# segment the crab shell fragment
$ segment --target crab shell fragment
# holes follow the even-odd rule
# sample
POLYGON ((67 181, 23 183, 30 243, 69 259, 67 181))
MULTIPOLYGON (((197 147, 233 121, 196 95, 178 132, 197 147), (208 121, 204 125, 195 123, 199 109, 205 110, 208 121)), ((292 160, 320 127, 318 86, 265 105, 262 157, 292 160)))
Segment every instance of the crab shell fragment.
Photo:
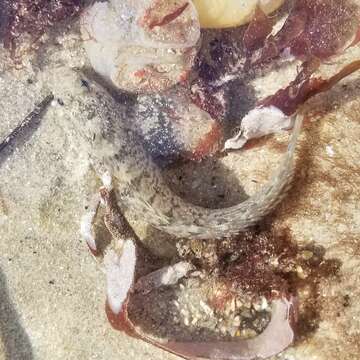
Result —
POLYGON ((83 13, 81 19, 81 30, 85 48, 95 71, 113 83, 116 87, 132 92, 157 92, 168 88, 186 79, 192 65, 197 52, 196 47, 200 38, 200 26, 197 12, 191 1, 181 0, 112 0, 108 2, 97 2, 83 13))
POLYGON ((145 302, 147 293, 161 286, 170 286, 176 284, 178 280, 192 270, 192 266, 185 262, 181 262, 175 265, 164 268, 141 278, 136 282, 134 281, 136 264, 136 248, 130 240, 125 242, 122 255, 118 256, 113 252, 105 255, 105 269, 107 280, 107 291, 106 312, 111 325, 117 330, 123 331, 133 337, 138 338, 165 350, 187 359, 251 360, 268 358, 281 352, 293 343, 295 336, 294 328, 297 321, 298 303, 296 297, 281 294, 279 298, 272 300, 272 315, 269 324, 261 334, 251 339, 232 341, 204 341, 200 342, 166 341, 160 341, 143 332, 129 317, 128 306, 131 299, 131 293, 135 291, 143 293, 145 302), (118 275, 125 274, 125 281, 118 275))

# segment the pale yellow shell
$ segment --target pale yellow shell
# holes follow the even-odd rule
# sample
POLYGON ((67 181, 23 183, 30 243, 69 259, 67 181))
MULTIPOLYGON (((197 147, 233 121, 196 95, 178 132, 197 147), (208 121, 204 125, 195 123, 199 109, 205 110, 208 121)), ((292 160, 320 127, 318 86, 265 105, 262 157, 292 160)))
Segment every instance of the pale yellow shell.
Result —
POLYGON ((206 28, 225 28, 243 25, 250 22, 255 12, 256 6, 260 6, 263 11, 268 14, 276 10, 283 4, 284 0, 192 0, 198 11, 200 20, 201 27, 206 28))

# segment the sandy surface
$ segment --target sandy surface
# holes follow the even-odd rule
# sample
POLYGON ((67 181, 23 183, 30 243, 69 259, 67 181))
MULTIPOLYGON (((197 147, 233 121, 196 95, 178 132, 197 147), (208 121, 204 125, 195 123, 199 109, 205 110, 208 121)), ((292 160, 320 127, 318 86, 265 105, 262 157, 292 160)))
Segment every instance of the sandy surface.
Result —
MULTIPOLYGON (((0 359, 12 360, 21 359, 130 359, 169 359, 175 357, 112 330, 107 321, 104 310, 104 276, 79 234, 79 222, 86 205, 86 196, 89 186, 96 189, 94 176, 89 170, 85 154, 80 153, 69 128, 68 118, 76 119, 76 110, 66 103, 61 105, 57 99, 69 68, 80 67, 87 63, 75 30, 67 34, 55 36, 56 44, 41 51, 19 70, 14 69, 6 58, 4 51, 0 49, 0 139, 13 129, 43 96, 53 90, 56 99, 43 118, 40 125, 33 128, 10 149, 0 153, 0 359)), ((311 244, 321 247, 324 252, 327 271, 321 272, 314 287, 302 290, 302 296, 307 299, 302 312, 300 337, 296 344, 279 358, 286 360, 354 360, 360 357, 360 221, 360 144, 360 74, 357 73, 327 94, 319 96, 308 104, 309 112, 318 114, 307 121, 300 145, 296 183, 290 195, 281 206, 275 217, 275 227, 288 229, 292 239, 300 244, 311 244)), ((231 155, 218 161, 217 175, 227 192, 224 201, 231 202, 242 190, 254 192, 256 182, 264 182, 280 155, 286 136, 280 135, 246 152, 231 155)), ((205 187, 201 193, 195 171, 204 172, 204 167, 198 166, 182 190, 190 195, 191 191, 199 196, 198 202, 210 202, 215 193, 205 181, 199 185, 205 187)), ((359 47, 350 55, 359 58, 359 47)), ((167 242, 165 254, 171 252, 171 247, 167 242)), ((259 81, 259 89, 267 83, 259 81)))

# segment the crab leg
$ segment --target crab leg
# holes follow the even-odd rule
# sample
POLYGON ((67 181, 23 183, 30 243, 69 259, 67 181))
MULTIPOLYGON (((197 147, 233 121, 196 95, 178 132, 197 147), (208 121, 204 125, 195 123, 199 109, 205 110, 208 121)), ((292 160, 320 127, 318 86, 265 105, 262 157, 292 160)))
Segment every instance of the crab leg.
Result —
POLYGON ((95 221, 100 203, 100 197, 97 193, 93 198, 89 205, 88 210, 83 216, 80 223, 80 233, 83 238, 86 242, 91 252, 96 256, 97 254, 97 250, 96 241, 93 229, 93 225, 95 221))
POLYGON ((104 222, 113 239, 103 252, 103 261, 105 269, 107 288, 107 303, 114 313, 119 313, 126 299, 134 281, 137 255, 136 252, 136 236, 126 219, 121 213, 117 207, 114 193, 111 184, 111 180, 106 174, 103 178, 104 186, 101 187, 99 193, 95 195, 91 203, 89 211, 84 215, 81 222, 80 231, 94 256, 100 256, 100 251, 97 246, 93 226, 101 203, 105 208, 104 222))
MULTIPOLYGON (((100 188, 99 193, 94 198, 90 206, 90 210, 84 215, 81 224, 81 233, 85 239, 91 252, 96 256, 101 255, 97 246, 93 227, 98 211, 100 204, 105 207, 104 222, 113 239, 110 245, 104 250, 103 259, 105 270, 107 286, 107 305, 114 315, 118 315, 121 311, 124 303, 127 298, 129 293, 134 286, 135 273, 137 261, 137 244, 138 240, 137 236, 117 205, 116 195, 112 187, 110 175, 106 174, 102 177, 104 185, 100 188)), ((194 268, 189 262, 182 261, 170 266, 167 266, 140 278, 136 285, 136 291, 140 291, 145 294, 156 288, 167 285, 174 285, 194 268)))

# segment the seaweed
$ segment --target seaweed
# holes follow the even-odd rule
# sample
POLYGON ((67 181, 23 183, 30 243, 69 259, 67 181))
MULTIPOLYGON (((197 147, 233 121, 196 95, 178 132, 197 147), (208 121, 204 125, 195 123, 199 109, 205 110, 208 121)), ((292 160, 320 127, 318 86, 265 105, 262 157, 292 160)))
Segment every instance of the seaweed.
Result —
POLYGON ((0 37, 6 49, 10 50, 11 53, 14 57, 17 49, 23 40, 25 34, 29 36, 31 43, 35 43, 39 38, 56 25, 72 19, 79 15, 86 4, 86 0, 0 0, 0 37))
POLYGON ((297 0, 283 26, 277 34, 271 35, 267 38, 263 47, 258 51, 253 53, 251 60, 251 65, 260 65, 270 61, 278 56, 283 52, 287 50, 292 55, 301 59, 307 59, 316 58, 324 60, 334 55, 343 49, 351 39, 359 25, 358 14, 359 9, 350 1, 345 0, 341 1, 329 0, 297 0))

